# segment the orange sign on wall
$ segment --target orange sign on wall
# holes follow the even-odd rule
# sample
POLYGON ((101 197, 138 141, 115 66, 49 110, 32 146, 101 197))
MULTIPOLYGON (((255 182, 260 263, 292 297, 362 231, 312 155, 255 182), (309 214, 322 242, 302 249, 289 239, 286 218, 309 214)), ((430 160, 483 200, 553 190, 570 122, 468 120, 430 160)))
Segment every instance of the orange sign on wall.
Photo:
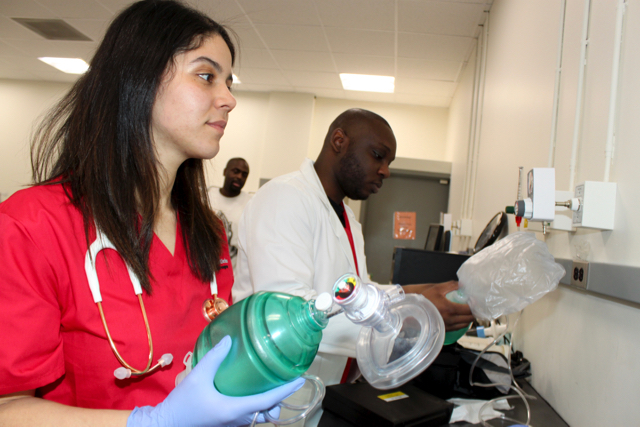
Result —
POLYGON ((416 236, 416 212, 394 212, 394 239, 415 240, 416 236))

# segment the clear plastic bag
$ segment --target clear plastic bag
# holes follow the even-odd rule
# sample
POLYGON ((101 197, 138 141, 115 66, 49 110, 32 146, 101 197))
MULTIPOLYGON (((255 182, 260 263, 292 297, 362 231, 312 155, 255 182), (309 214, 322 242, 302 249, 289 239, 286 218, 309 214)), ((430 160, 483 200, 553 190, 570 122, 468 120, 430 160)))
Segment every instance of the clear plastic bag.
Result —
POLYGON ((475 317, 480 320, 494 320, 501 316, 520 311, 549 292, 555 290, 565 271, 562 266, 555 262, 545 243, 536 239, 533 233, 517 232, 507 236, 469 258, 459 269, 457 273, 462 291, 467 297, 469 305, 475 317))

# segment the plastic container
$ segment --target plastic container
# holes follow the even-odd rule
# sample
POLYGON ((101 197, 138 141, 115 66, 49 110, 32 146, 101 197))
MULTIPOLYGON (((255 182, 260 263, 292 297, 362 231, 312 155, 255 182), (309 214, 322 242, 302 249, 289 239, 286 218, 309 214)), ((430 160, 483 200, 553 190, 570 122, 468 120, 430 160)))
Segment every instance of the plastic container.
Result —
POLYGON ((222 363, 215 376, 214 383, 217 390, 223 394, 231 396, 245 396, 264 392, 291 381, 305 373, 313 361, 322 338, 322 331, 328 323, 326 312, 316 309, 316 300, 306 301, 300 297, 274 292, 258 292, 226 309, 202 331, 196 343, 192 359, 193 366, 227 334, 232 338, 232 345, 229 353, 222 363))

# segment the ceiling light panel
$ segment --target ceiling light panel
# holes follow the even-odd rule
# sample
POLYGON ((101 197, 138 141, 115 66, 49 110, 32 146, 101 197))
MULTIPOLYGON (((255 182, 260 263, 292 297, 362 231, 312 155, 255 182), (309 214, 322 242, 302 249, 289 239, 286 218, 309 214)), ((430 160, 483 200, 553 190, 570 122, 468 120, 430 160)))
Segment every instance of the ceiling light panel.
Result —
POLYGON ((84 60, 77 58, 65 58, 43 57, 38 57, 39 60, 48 64, 66 73, 71 74, 83 74, 90 67, 84 60))
POLYGON ((395 86, 395 81, 394 77, 388 76, 380 76, 342 73, 340 75, 344 90, 372 92, 393 93, 395 86))

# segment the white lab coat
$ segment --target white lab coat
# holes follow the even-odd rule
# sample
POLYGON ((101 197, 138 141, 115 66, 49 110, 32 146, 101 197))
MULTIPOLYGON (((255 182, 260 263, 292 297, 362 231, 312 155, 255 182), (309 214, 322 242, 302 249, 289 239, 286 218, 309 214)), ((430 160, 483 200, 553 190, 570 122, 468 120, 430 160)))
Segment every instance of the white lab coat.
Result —
MULTIPOLYGON (((239 239, 238 269, 233 290, 234 301, 238 301, 258 291, 264 290, 284 292, 310 299, 323 292, 330 292, 336 280, 343 274, 356 272, 352 251, 345 229, 333 209, 316 173, 311 160, 305 159, 299 171, 276 178, 264 185, 246 206, 240 222, 239 239)), ((327 385, 339 383, 346 361, 346 356, 355 357, 355 346, 360 327, 350 322, 344 315, 340 314, 332 318, 324 332, 314 369, 327 385)), ((362 229, 349 206, 345 206, 351 228, 361 278, 368 281, 362 229)))

